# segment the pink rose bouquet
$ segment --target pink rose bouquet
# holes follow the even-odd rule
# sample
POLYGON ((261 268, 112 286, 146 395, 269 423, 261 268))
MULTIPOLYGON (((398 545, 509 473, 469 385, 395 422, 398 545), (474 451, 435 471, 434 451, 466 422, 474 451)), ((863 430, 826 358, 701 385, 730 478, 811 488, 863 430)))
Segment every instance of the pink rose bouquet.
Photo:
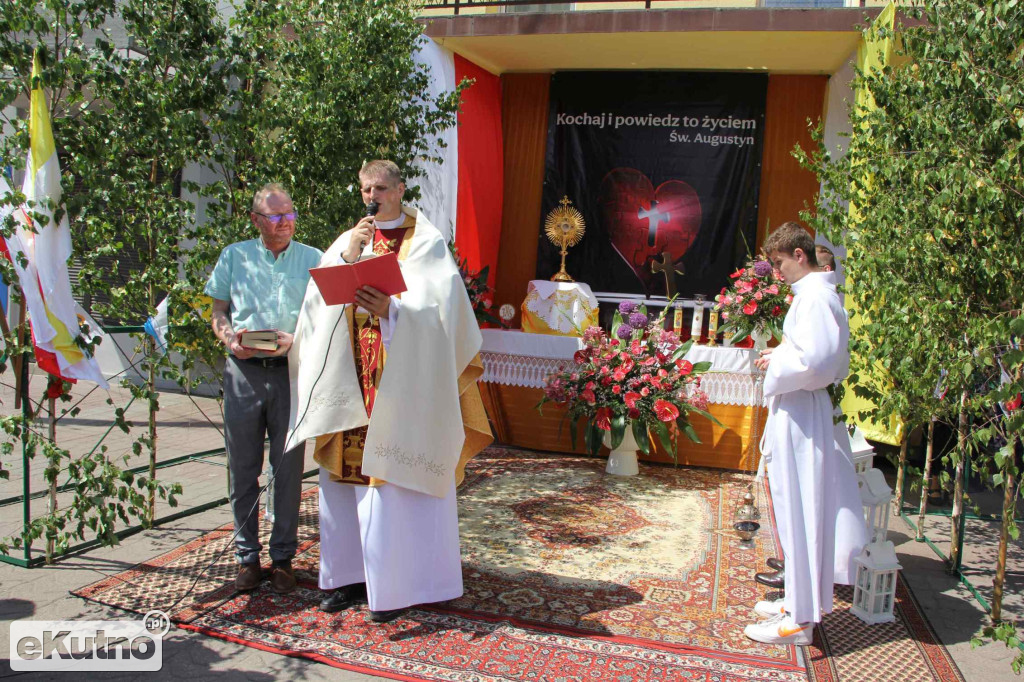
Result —
POLYGON ((696 413, 716 421, 707 411, 707 397, 700 389, 700 375, 710 369, 710 362, 693 364, 683 358, 693 342, 681 343, 675 332, 664 330, 665 309, 657 319, 650 319, 644 306, 624 301, 616 312, 610 336, 598 327, 590 327, 584 334, 585 347, 576 353, 571 366, 547 377, 544 396, 537 409, 549 401, 567 406, 574 446, 578 422, 583 419, 587 424, 585 431, 587 449, 596 455, 605 433, 609 432, 612 449, 617 448, 629 427, 642 453, 649 454, 651 436, 657 436, 665 450, 676 456, 671 425, 695 442, 700 442, 689 420, 689 414, 696 413))
POLYGON ((780 275, 765 258, 748 261, 746 266, 729 275, 733 282, 732 287, 724 287, 716 298, 716 309, 720 311, 723 331, 733 333, 733 343, 742 341, 758 328, 778 340, 782 339, 782 322, 792 300, 791 288, 782 281, 780 275))

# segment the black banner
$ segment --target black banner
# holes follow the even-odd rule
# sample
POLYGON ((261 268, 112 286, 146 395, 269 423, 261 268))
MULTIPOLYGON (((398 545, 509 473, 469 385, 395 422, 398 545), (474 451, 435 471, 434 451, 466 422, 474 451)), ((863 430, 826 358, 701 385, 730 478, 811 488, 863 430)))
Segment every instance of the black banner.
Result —
POLYGON ((755 243, 767 76, 760 74, 610 71, 606 72, 564 72, 553 75, 537 278, 548 279, 559 269, 560 253, 543 234, 544 218, 566 195, 587 221, 583 242, 570 249, 566 269, 575 280, 589 284, 594 291, 662 296, 666 294, 665 261, 675 272, 677 290, 684 296, 716 294, 755 243))

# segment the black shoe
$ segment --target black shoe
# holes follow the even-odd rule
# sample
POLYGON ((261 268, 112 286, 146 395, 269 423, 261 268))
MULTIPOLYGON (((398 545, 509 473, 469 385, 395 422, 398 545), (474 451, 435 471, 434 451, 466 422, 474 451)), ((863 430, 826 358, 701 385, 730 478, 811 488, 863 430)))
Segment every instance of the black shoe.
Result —
POLYGON ((766 560, 767 566, 777 571, 784 571, 784 560, 772 557, 766 560))
POLYGON ((785 575, 784 570, 773 572, 760 572, 755 574, 755 581, 770 588, 780 589, 784 589, 784 579, 785 575))
POLYGON ((338 612, 348 608, 361 599, 365 599, 366 593, 365 583, 357 583, 340 588, 331 592, 321 601, 319 606, 321 611, 328 613, 338 612))
POLYGON ((379 611, 370 611, 369 617, 372 622, 377 623, 389 623, 408 611, 408 608, 400 608, 398 609, 379 611))

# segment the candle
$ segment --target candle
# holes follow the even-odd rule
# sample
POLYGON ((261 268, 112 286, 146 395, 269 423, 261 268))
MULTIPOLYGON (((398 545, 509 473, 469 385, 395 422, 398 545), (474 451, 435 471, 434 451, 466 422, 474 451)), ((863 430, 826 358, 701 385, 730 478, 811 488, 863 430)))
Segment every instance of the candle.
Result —
POLYGON ((697 343, 701 337, 703 324, 704 308, 703 306, 704 298, 703 294, 695 296, 695 304, 690 333, 692 339, 697 343))
POLYGON ((674 304, 673 325, 673 330, 677 336, 681 337, 683 322, 683 307, 681 301, 677 300, 674 304))

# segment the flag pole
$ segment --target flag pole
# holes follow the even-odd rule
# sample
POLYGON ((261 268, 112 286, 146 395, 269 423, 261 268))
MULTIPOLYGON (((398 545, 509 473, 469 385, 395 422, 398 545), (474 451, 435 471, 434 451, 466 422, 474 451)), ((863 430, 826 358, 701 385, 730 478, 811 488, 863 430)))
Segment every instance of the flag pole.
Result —
MULTIPOLYGON (((15 373, 15 410, 19 409, 22 405, 23 398, 23 394, 27 396, 27 373, 23 372, 22 370, 26 360, 24 351, 11 355, 12 367, 15 373)), ((17 340, 22 349, 24 348, 25 334, 25 301, 23 296, 19 308, 19 317, 17 329, 17 340)))
MULTIPOLYGON (((48 398, 49 420, 48 436, 51 444, 56 445, 56 427, 57 421, 55 412, 56 408, 56 400, 53 396, 48 398)), ((57 509, 57 475, 55 474, 49 484, 49 498, 47 508, 48 515, 52 515, 56 513, 57 509)), ((53 536, 47 539, 46 554, 46 564, 49 565, 53 563, 54 546, 55 544, 53 536)), ((62 379, 54 377, 50 380, 62 381, 62 379)))

